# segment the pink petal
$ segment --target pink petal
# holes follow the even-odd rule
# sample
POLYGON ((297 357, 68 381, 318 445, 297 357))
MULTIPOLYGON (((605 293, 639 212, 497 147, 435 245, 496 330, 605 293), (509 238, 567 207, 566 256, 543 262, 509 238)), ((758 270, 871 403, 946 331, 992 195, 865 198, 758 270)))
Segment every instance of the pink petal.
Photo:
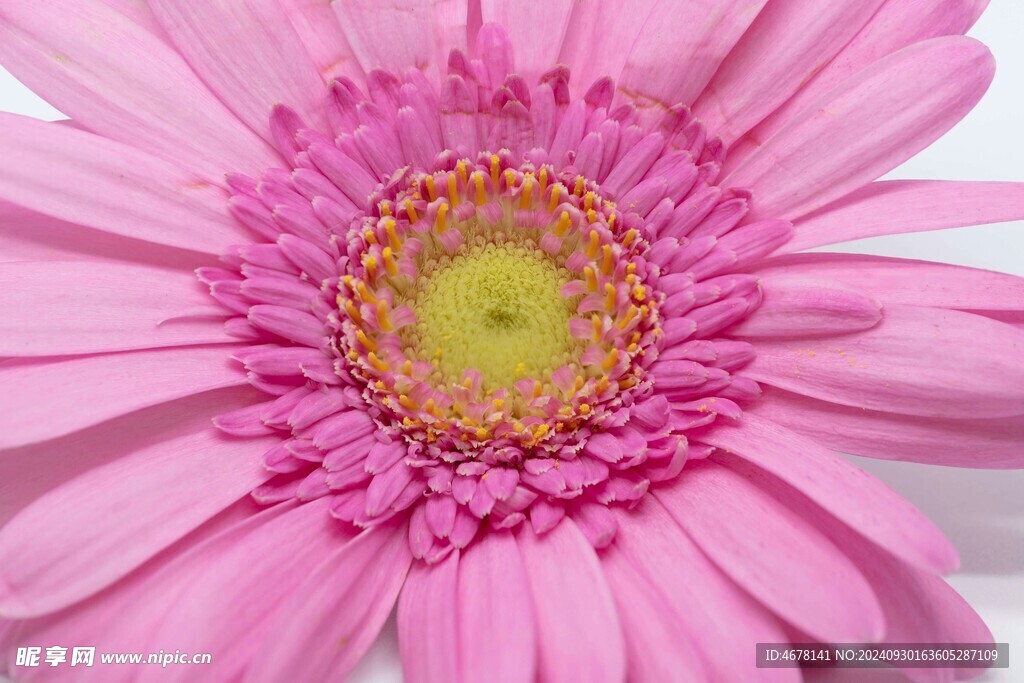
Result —
POLYGON ((66 126, 60 126, 4 113, 0 118, 0 145, 5 151, 5 162, 0 173, 0 198, 54 217, 121 235, 218 255, 229 245, 244 239, 245 233, 228 215, 225 193, 190 172, 122 144, 66 126))
POLYGON ((405 528, 386 524, 367 530, 339 549, 295 587, 279 609, 258 655, 248 670, 247 683, 274 683, 284 680, 306 681, 343 680, 352 670, 372 643, 392 610, 411 562, 405 528))
POLYGON ((815 72, 809 80, 802 83, 798 92, 759 124, 741 141, 730 149, 726 167, 730 169, 747 157, 764 141, 769 139, 795 117, 844 80, 866 66, 909 45, 939 36, 964 34, 988 0, 948 0, 932 3, 915 0, 887 0, 853 39, 843 47, 833 60, 815 72))
POLYGON ((455 605, 458 601, 457 583, 459 568, 459 554, 456 550, 440 563, 432 565, 422 562, 414 562, 399 598, 397 618, 404 679, 408 683, 432 683, 436 681, 458 681, 458 641, 455 605))
POLYGON ((210 181, 219 181, 227 170, 256 173, 274 163, 275 153, 252 133, 208 90, 181 57, 162 40, 106 4, 95 0, 61 0, 43 3, 18 0, 5 3, 0 16, 0 60, 19 80, 86 129, 175 161, 186 159, 190 168, 202 171, 210 181), (102 32, 103 40, 97 40, 97 32, 102 32))
POLYGON ((336 78, 345 77, 361 83, 364 79, 364 74, 354 54, 349 46, 342 28, 331 6, 332 3, 325 3, 318 0, 279 0, 309 54, 325 81, 330 81, 336 78))
POLYGON ((463 681, 486 681, 496 683, 530 683, 535 680, 536 657, 535 622, 527 574, 511 532, 490 531, 467 548, 459 560, 457 599, 458 646, 463 681))
POLYGON ((150 444, 129 455, 89 471, 37 499, 0 530, 0 556, 5 558, 0 584, 0 610, 12 616, 26 617, 47 613, 88 596, 120 578, 252 490, 272 475, 260 466, 259 456, 274 441, 270 439, 233 439, 210 427, 203 431, 150 444))
POLYGON ((411 68, 425 70, 439 77, 446 63, 449 51, 453 49, 466 50, 468 13, 467 2, 452 0, 350 0, 331 3, 353 52, 365 72, 381 68, 400 74, 411 68), (381 40, 381 36, 388 36, 388 40, 381 40))
POLYGON ((738 584, 775 613, 814 638, 828 642, 876 642, 884 633, 884 623, 879 605, 868 584, 843 553, 813 528, 809 522, 740 474, 710 461, 688 463, 685 475, 677 485, 655 490, 655 495, 687 533, 716 564, 738 584))
POLYGON ((752 315, 730 329, 729 336, 754 337, 798 337, 842 334, 871 328, 882 319, 881 307, 869 296, 855 288, 829 279, 819 280, 794 274, 764 275, 759 282, 765 294, 762 302, 752 315))
POLYGON ((995 70, 991 53, 977 41, 962 37, 945 37, 923 42, 891 55, 856 74, 804 111, 725 179, 725 186, 751 188, 757 198, 747 220, 769 217, 795 218, 820 208, 870 182, 929 145, 969 112, 987 89, 995 70), (800 169, 800 173, 780 173, 778 169, 800 169))
POLYGON ((812 339, 764 340, 758 343, 756 360, 743 370, 743 374, 773 386, 844 405, 930 417, 961 417, 977 415, 979 405, 990 418, 1024 413, 1024 365, 1019 362, 1024 345, 1024 330, 981 316, 958 311, 898 305, 886 306, 882 321, 872 329, 842 336, 812 339))
POLYGON ((718 420, 709 432, 700 438, 704 442, 744 458, 796 488, 821 507, 867 538, 904 560, 925 570, 941 573, 954 571, 958 563, 955 551, 939 530, 927 517, 880 481, 813 441, 745 411, 742 421, 733 424, 718 420))
POLYGON ((842 406, 767 387, 764 396, 750 408, 753 413, 817 441, 837 451, 870 457, 973 468, 1012 469, 1024 467, 1024 450, 1021 445, 1024 432, 1024 415, 992 419, 972 415, 961 419, 928 418, 887 413, 842 406))
MULTIPOLYGON (((152 643, 175 643, 175 647, 183 651, 216 653, 212 666, 205 667, 204 677, 227 680, 239 675, 264 646, 264 639, 275 635, 268 629, 278 616, 278 609, 295 589, 296 577, 305 577, 352 538, 351 533, 328 513, 326 498, 288 510, 250 533, 219 555, 181 593, 153 636, 152 643)), ((178 667, 171 672, 163 671, 161 680, 190 681, 195 675, 185 667, 178 667)))
POLYGON ((778 251, 789 252, 873 236, 935 230, 1024 219, 1024 183, 962 181, 897 180, 872 183, 823 208, 806 215, 794 224, 793 238, 778 251))
MULTIPOLYGON (((668 1, 662 0, 654 8, 628 53, 618 85, 619 90, 638 102, 640 106, 670 107, 677 104, 692 105, 738 42, 762 11, 767 1, 737 2, 729 0, 668 1)), ((628 13, 635 11, 631 6, 622 10, 628 13)), ((601 36, 599 45, 608 46, 601 36)), ((711 127, 713 136, 720 132, 711 127)))
POLYGON ((50 363, 0 368, 0 384, 10 389, 0 397, 0 412, 3 416, 3 426, 0 430, 0 448, 10 448, 58 437, 143 408, 210 390, 247 384, 245 372, 228 358, 233 347, 226 347, 172 349, 92 356, 50 363))
MULTIPOLYGON (((710 134, 720 137, 727 147, 789 98, 819 69, 856 35, 884 1, 868 0, 859 2, 809 3, 802 0, 772 0, 760 14, 729 54, 693 107, 694 114, 705 123, 710 134)), ((729 3, 740 8, 742 3, 729 3)))
POLYGON ((676 613, 667 605, 657 586, 649 584, 646 579, 623 555, 612 550, 602 556, 601 563, 603 572, 616 601, 618 615, 623 627, 627 653, 627 681, 647 681, 702 682, 708 680, 701 654, 702 644, 687 633, 676 613))
MULTIPOLYGON (((685 630, 698 645, 710 680, 745 681, 754 676, 753 658, 750 654, 757 642, 784 642, 788 639, 776 618, 722 573, 684 532, 654 496, 649 496, 635 509, 620 514, 620 529, 614 545, 608 550, 609 555, 622 553, 664 597, 665 605, 676 614, 685 630)), ((758 671, 756 680, 774 683, 795 683, 801 679, 796 669, 766 669, 758 671)))
POLYGON ((84 262, 0 263, 0 346, 0 356, 45 356, 234 341, 223 330, 224 313, 204 292, 192 274, 133 265, 84 262))
POLYGON ((581 680, 596 683, 621 683, 625 677, 626 662, 624 642, 613 599, 602 572, 594 549, 568 516, 553 529, 538 537, 529 526, 523 524, 518 541, 533 595, 538 639, 538 677, 549 683, 573 683, 581 680))
POLYGON ((545 2, 542 8, 530 3, 507 2, 503 0, 481 0, 481 16, 484 23, 496 23, 504 28, 512 44, 515 61, 515 72, 521 75, 531 85, 535 83, 540 75, 559 62, 559 56, 575 4, 575 0, 552 0, 545 2))
POLYGON ((327 126, 322 104, 326 91, 317 69, 279 3, 248 0, 233 2, 202 0, 149 0, 150 7, 180 52, 208 86, 242 121, 270 142, 269 118, 274 105, 285 104, 300 115, 306 123, 326 131, 327 126))
POLYGON ((193 270, 197 264, 212 261, 211 256, 128 238, 61 220, 0 200, 0 263, 22 261, 88 261, 110 263, 143 263, 159 267, 193 270))

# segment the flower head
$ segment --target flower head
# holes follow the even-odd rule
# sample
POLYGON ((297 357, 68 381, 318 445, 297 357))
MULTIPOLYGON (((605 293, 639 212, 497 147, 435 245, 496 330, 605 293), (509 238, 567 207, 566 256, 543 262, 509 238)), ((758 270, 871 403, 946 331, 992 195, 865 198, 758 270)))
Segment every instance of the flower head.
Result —
POLYGON ((937 138, 976 103, 993 75, 989 52, 962 34, 985 4, 963 0, 928 9, 915 2, 666 1, 631 10, 575 3, 409 2, 393 4, 152 0, 145 9, 49 0, 0 10, 1 60, 91 132, 5 116, 0 141, 15 163, 0 176, 0 196, 66 246, 53 256, 0 265, 0 283, 19 283, 5 314, 6 381, 26 388, 0 438, 11 459, 39 461, 43 485, 17 469, 17 513, 0 532, 0 644, 101 632, 110 649, 214 651, 210 680, 318 680, 350 674, 396 604, 404 669, 409 681, 670 680, 786 679, 785 670, 749 668, 753 642, 841 641, 991 640, 982 622, 936 575, 956 568, 956 553, 925 516, 829 449, 958 465, 1014 466, 1024 399, 1020 332, 994 313, 1024 307, 1018 278, 939 264, 792 251, 857 236, 1024 216, 1024 194, 1016 183, 871 182, 937 138), (992 424, 979 432, 961 406, 983 402, 992 424), (86 512, 82 522, 47 527, 73 510, 86 512), (985 452, 982 462, 961 452, 968 438, 985 452), (138 600, 146 605, 122 623, 121 610, 138 600))

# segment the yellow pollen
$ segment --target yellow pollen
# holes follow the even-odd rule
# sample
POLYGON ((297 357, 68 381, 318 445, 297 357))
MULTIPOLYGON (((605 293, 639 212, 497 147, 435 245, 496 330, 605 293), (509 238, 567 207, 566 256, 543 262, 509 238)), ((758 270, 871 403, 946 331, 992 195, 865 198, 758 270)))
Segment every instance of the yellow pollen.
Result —
POLYGON ((532 199, 533 179, 528 176, 524 181, 522 191, 520 208, 525 210, 532 208, 532 199))
POLYGON ((593 208, 595 195, 593 191, 588 191, 584 197, 584 204, 583 202, 584 211, 589 212, 593 208))
POLYGON ((622 242, 623 246, 628 247, 632 244, 637 234, 635 229, 629 229, 623 237, 622 242))
POLYGON ((396 229, 396 221, 392 218, 390 218, 385 221, 385 231, 390 247, 393 252, 399 251, 402 247, 402 243, 397 234, 396 229))
POLYGON ((610 283, 605 283, 605 290, 606 297, 605 302, 605 307, 608 312, 614 311, 617 297, 617 291, 614 285, 610 283))
POLYGON ((478 440, 485 440, 488 436, 488 431, 482 427, 476 429, 475 435, 478 440))
POLYGON ((373 367, 379 371, 383 372, 387 372, 389 370, 389 366, 383 361, 378 358, 374 352, 370 352, 368 355, 368 360, 373 367))
POLYGON ((568 211, 563 211, 555 228, 555 234, 559 237, 564 237, 566 233, 571 226, 571 219, 568 211))
POLYGON ((398 275, 398 268, 394 258, 392 247, 385 247, 382 254, 385 264, 385 268, 389 275, 394 276, 398 275))
POLYGON ((630 305, 628 310, 626 314, 617 324, 620 329, 625 329, 632 321, 636 317, 638 310, 634 305, 630 305))
POLYGON ((594 333, 593 338, 596 343, 601 339, 603 330, 602 329, 603 327, 601 318, 596 314, 592 314, 591 319, 593 327, 594 333))
POLYGON ((553 214, 561 200, 561 191, 562 187, 561 183, 556 183, 552 188, 548 207, 548 211, 553 214))
POLYGON ((535 399, 541 396, 543 389, 543 384, 538 380, 534 380, 533 395, 535 399))
POLYGON ((613 253, 611 245, 603 245, 602 250, 602 263, 601 267, 602 271, 605 275, 611 275, 614 268, 613 253))
POLYGON ((516 177, 515 172, 511 169, 506 169, 504 175, 506 184, 506 188, 510 193, 515 186, 516 177))
POLYGON ((368 289, 364 281, 359 281, 356 286, 356 290, 362 301, 372 304, 376 304, 376 298, 368 289))
POLYGON ((598 217, 596 211, 591 209, 586 212, 588 223, 592 224, 596 222, 598 217))
POLYGON ((485 186, 483 174, 479 172, 474 172, 472 176, 476 194, 475 201, 476 206, 483 205, 486 201, 485 186))
POLYGON ((636 264, 631 262, 631 263, 627 264, 626 272, 631 275, 634 275, 636 271, 636 264))
POLYGON ((574 385, 574 391, 579 391, 584 386, 585 382, 584 377, 577 375, 574 385))
POLYGON ((419 219, 418 214, 413 203, 412 199, 407 199, 404 204, 405 209, 410 223, 416 223, 419 219))
POLYGON ((579 412, 584 415, 589 414, 589 413, 591 409, 590 405, 586 403, 582 403, 579 407, 579 412))
POLYGON ((497 191, 500 171, 500 159, 498 155, 495 154, 490 157, 490 164, 491 178, 495 191, 497 191))
POLYGON ((366 348, 371 352, 375 352, 377 349, 377 344, 367 337, 363 330, 359 329, 356 333, 357 340, 366 348))
POLYGON ((379 327, 386 332, 393 330, 393 326, 388 317, 388 309, 387 302, 383 300, 379 300, 377 307, 377 322, 379 327))
POLYGON ((358 309, 351 300, 346 300, 344 306, 346 312, 350 319, 357 324, 361 323, 362 319, 358 309))
POLYGON ((461 180, 464 186, 468 184, 467 175, 467 165, 465 160, 460 160, 456 166, 456 171, 460 180, 461 180))
POLYGON ((387 217, 392 215, 391 205, 385 201, 380 203, 380 212, 382 216, 387 217))
POLYGON ((436 221, 436 230, 438 234, 442 234, 448 230, 447 216, 449 209, 449 204, 441 204, 438 209, 436 221))
POLYGON ((585 180, 583 176, 577 176, 574 189, 574 194, 578 196, 582 196, 585 190, 585 180))
POLYGON ((453 173, 449 173, 447 180, 449 202, 454 206, 459 203, 458 187, 457 182, 457 176, 453 173))
POLYGON ((632 293, 634 298, 638 301, 643 302, 647 295, 646 288, 643 286, 638 284, 633 288, 632 293))
POLYGON ((589 234, 589 242, 586 253, 588 259, 594 259, 599 251, 600 245, 600 237, 596 230, 591 230, 589 234))
POLYGON ((402 393, 399 397, 399 404, 403 407, 409 410, 418 410, 419 406, 406 395, 402 393))
POLYGON ((546 168, 542 168, 538 174, 539 182, 539 195, 543 195, 547 187, 548 183, 548 173, 546 168))
POLYGON ((367 243, 374 245, 378 244, 376 236, 372 230, 366 230, 364 233, 364 237, 367 243))
POLYGON ((436 201, 437 197, 434 177, 428 174, 425 179, 425 183, 430 201, 436 201))
POLYGON ((402 370, 402 374, 407 376, 411 376, 413 371, 413 366, 412 361, 407 359, 403 365, 402 370))
POLYGON ((584 271, 587 289, 592 292, 596 292, 598 287, 598 282, 595 270, 589 266, 585 266, 584 271))
POLYGON ((364 264, 369 274, 371 279, 376 279, 376 270, 378 265, 377 260, 374 256, 369 256, 365 259, 364 264))
POLYGON ((619 353, 618 349, 612 349, 602 364, 602 369, 606 372, 610 371, 617 365, 619 358, 619 353))

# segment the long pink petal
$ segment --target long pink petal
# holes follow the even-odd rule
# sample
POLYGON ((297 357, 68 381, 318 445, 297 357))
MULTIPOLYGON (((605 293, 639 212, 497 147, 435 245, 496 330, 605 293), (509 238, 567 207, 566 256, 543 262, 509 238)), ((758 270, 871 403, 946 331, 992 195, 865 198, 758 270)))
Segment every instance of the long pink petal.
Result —
POLYGON ((400 74, 411 68, 426 70, 438 77, 443 73, 450 49, 459 49, 465 51, 469 42, 467 38, 468 8, 466 2, 454 0, 348 0, 331 3, 351 47, 361 66, 367 72, 376 69, 386 69, 400 74), (389 36, 383 41, 380 36, 389 36))
POLYGON ((85 262, 0 263, 0 356, 46 356, 235 341, 223 330, 224 312, 206 295, 193 274, 134 265, 85 262))
POLYGON ((724 182, 726 186, 751 188, 757 198, 747 219, 800 217, 837 199, 870 182, 931 144, 974 107, 992 80, 995 65, 990 51, 977 41, 963 37, 947 37, 921 42, 891 55, 852 76, 809 107, 730 174, 724 182))
POLYGON ((193 270, 199 265, 217 265, 211 256, 125 237, 54 218, 5 201, 0 201, 0 263, 20 261, 82 261, 147 264, 159 267, 193 270))
POLYGON ((745 413, 737 425, 719 421, 700 439, 706 443, 739 456, 781 479, 800 491, 822 508, 864 536, 907 562, 926 570, 941 573, 953 571, 958 564, 956 552, 939 530, 926 516, 880 481, 814 441, 755 415, 745 413))
POLYGON ((467 683, 471 681, 492 681, 496 683, 529 683, 535 680, 537 649, 535 620, 526 570, 511 532, 492 531, 468 547, 459 560, 456 619, 458 624, 458 636, 461 680, 467 683), (486 601, 479 599, 484 595, 489 596, 486 601))
POLYGON ((332 3, 326 3, 319 0, 280 0, 280 4, 288 16, 306 49, 325 81, 329 81, 340 77, 346 77, 358 82, 364 81, 364 73, 349 45, 342 28, 332 8, 332 3))
MULTIPOLYGON (((619 91, 643 107, 665 108, 678 104, 691 105, 704 88, 737 43, 762 11, 767 1, 737 2, 730 0, 663 0, 655 6, 628 53, 618 84, 619 91)), ((721 131, 711 126, 711 135, 719 135, 721 131)), ((607 44, 602 37, 598 37, 603 50, 607 44)), ((630 5, 624 12, 634 12, 630 5)))
POLYGON ((182 438, 201 431, 209 426, 211 418, 222 412, 244 407, 266 397, 247 387, 213 391, 145 409, 53 440, 0 452, 0 527, 38 497, 85 472, 165 440, 182 438))
POLYGON ((879 304, 862 291, 831 279, 816 279, 797 272, 787 272, 778 274, 763 274, 758 282, 764 293, 762 303, 750 317, 729 329, 730 336, 759 337, 799 337, 842 334, 871 328, 881 320, 882 315, 879 304))
POLYGON ((570 17, 576 4, 575 0, 551 0, 540 6, 530 3, 507 2, 503 0, 481 0, 481 16, 484 23, 492 22, 501 25, 508 35, 513 48, 516 72, 523 76, 530 85, 534 84, 540 75, 556 65, 569 24, 570 17))
POLYGON ((739 141, 730 148, 725 168, 730 170, 787 124, 791 120, 844 80, 875 61, 912 44, 940 36, 963 34, 974 23, 980 6, 984 6, 988 0, 943 0, 939 2, 921 2, 917 0, 887 0, 870 19, 860 32, 826 65, 815 72, 809 80, 801 84, 799 90, 739 141))
POLYGON ((194 173, 122 144, 66 126, 59 126, 12 114, 0 114, 0 145, 5 151, 5 162, 0 169, 0 198, 53 217, 125 236, 218 255, 229 245, 245 239, 246 233, 228 214, 226 193, 194 173))
POLYGON ((742 476, 712 461, 687 464, 685 477, 679 485, 656 490, 655 494, 685 531, 723 571, 773 612, 818 640, 833 642, 875 642, 883 636, 884 624, 880 608, 868 584, 845 556, 807 521, 742 476))
MULTIPOLYGON (((227 552, 238 542, 280 514, 287 506, 262 510, 248 498, 235 504, 164 551, 120 581, 96 595, 59 612, 39 618, 19 622, 15 643, 50 642, 88 642, 100 651, 118 651, 123 648, 139 652, 161 649, 152 638, 160 620, 174 608, 176 598, 192 581, 201 576, 220 555, 227 552)), ((18 681, 67 681, 75 683, 116 683, 140 680, 139 668, 126 678, 121 672, 125 665, 112 664, 104 666, 98 661, 91 667, 79 666, 72 668, 27 667, 18 669, 18 681)), ((156 675, 169 673, 160 667, 154 667, 156 675)))
POLYGON ((240 347, 216 346, 211 348, 177 348, 91 356, 56 362, 0 369, 0 385, 7 388, 0 398, 0 449, 17 447, 61 436, 139 409, 210 390, 242 385, 248 382, 243 368, 229 359, 231 352, 240 347))
POLYGON ((977 415, 980 408, 989 418, 1024 414, 1024 365, 1019 361, 1024 348, 1024 331, 998 321, 961 311, 900 305, 885 306, 882 322, 869 330, 833 337, 760 341, 755 361, 742 372, 755 380, 794 392, 848 406, 931 417, 959 418, 977 415))
POLYGON ((327 130, 322 104, 326 91, 317 69, 284 11, 276 1, 258 0, 149 0, 150 7, 181 53, 204 81, 239 118, 268 141, 273 141, 269 126, 270 115, 275 105, 284 104, 300 115, 307 124, 327 130))
POLYGON ((89 130, 173 160, 187 160, 190 168, 203 171, 211 181, 219 181, 226 170, 255 174, 275 163, 275 153, 245 126, 205 87, 181 57, 159 38, 99 0, 57 0, 41 3, 28 0, 11 0, 0 9, 0 60, 16 77, 65 114, 89 130))
POLYGON ((764 395, 750 408, 753 413, 815 440, 835 450, 861 456, 972 468, 1013 469, 1024 467, 1024 415, 993 419, 974 415, 959 419, 928 418, 887 413, 837 405, 766 386, 764 395))
POLYGON ((272 683, 284 680, 306 681, 344 680, 373 642, 394 606, 412 560, 404 527, 384 524, 365 531, 338 550, 296 586, 278 612, 261 647, 262 652, 252 663, 244 680, 248 683, 272 683))
POLYGON ((37 499, 0 530, 0 613, 24 618, 54 611, 88 596, 114 582, 264 482, 272 474, 261 467, 260 455, 274 441, 270 439, 233 439, 210 427, 203 431, 154 443, 118 460, 89 471, 37 499))
MULTIPOLYGON (((204 676, 214 680, 229 680, 241 674, 264 645, 263 640, 274 635, 270 630, 280 607, 295 590, 296 577, 306 577, 353 537, 329 512, 329 500, 325 498, 287 511, 249 534, 211 562, 203 573, 194 579, 176 600, 174 608, 160 624, 153 637, 153 643, 175 643, 175 647, 183 651, 216 653, 211 666, 204 668, 204 676)), ((155 680, 187 682, 193 680, 194 672, 185 667, 179 667, 170 672, 164 671, 155 680)))
POLYGON ((757 642, 785 642, 787 638, 779 620, 723 574, 679 527, 655 496, 649 496, 636 508, 619 514, 619 531, 613 545, 605 552, 609 555, 622 553, 643 574, 648 582, 659 589, 667 607, 673 610, 692 639, 697 642, 710 680, 733 681, 755 680, 761 683, 797 683, 800 679, 799 671, 792 669, 773 669, 755 670, 751 653, 757 642))
MULTIPOLYGON (((416 561, 411 568, 399 598, 397 618, 404 679, 408 683, 432 683, 436 681, 459 681, 458 625, 455 607, 458 603, 459 552, 455 551, 435 566, 416 561)), ((514 664, 514 668, 525 668, 521 660, 514 664)), ((490 676, 487 680, 496 680, 490 676)))
MULTIPOLYGON (((797 91, 799 87, 856 35, 881 5, 883 0, 869 0, 858 2, 815 3, 804 0, 772 0, 758 16, 730 53, 693 106, 694 114, 704 121, 710 133, 721 138, 728 147, 797 91)), ((741 8, 743 3, 730 3, 741 8)))
POLYGON ((1024 310, 1024 278, 1010 274, 941 263, 856 254, 832 253, 809 253, 782 256, 762 261, 754 270, 754 274, 770 276, 793 274, 814 278, 833 279, 853 286, 885 304, 894 304, 991 311, 1009 311, 1024 310))
POLYGON ((708 680, 701 654, 703 643, 687 633, 679 616, 667 605, 658 588, 649 584, 646 578, 620 553, 610 550, 602 555, 601 565, 610 589, 616 601, 618 615, 623 627, 627 653, 627 680, 642 682, 672 681, 676 683, 701 682, 708 680))
POLYGON ((539 537, 534 533, 529 525, 523 525, 518 540, 533 594, 538 636, 538 677, 549 683, 572 683, 583 680, 595 683, 623 683, 625 676, 626 661, 624 642, 613 599, 604 577, 595 551, 572 520, 566 517, 552 530, 539 537))
POLYGON ((796 221, 792 240, 778 249, 779 254, 850 240, 883 235, 925 231, 1019 220, 1024 219, 1024 183, 976 181, 895 180, 874 182, 796 221))

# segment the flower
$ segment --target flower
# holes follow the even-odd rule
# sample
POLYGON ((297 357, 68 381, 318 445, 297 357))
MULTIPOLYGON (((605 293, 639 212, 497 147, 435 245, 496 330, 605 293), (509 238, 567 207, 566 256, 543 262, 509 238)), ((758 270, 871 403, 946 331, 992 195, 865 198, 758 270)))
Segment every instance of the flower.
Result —
MULTIPOLYGON (((918 510, 831 450, 957 466, 1019 467, 1024 408, 1023 332, 999 318, 1024 307, 1022 280, 1007 275, 919 261, 797 251, 850 238, 1024 218, 1020 183, 872 182, 938 138, 977 103, 994 73, 988 50, 963 35, 986 2, 732 0, 623 3, 365 2, 157 0, 141 3, 8 0, 0 11, 0 62, 73 119, 68 126, 0 116, 4 210, 0 355, 5 356, 1 468, 8 487, 0 545, 0 639, 9 654, 19 647, 97 645, 101 651, 211 653, 202 680, 338 680, 353 670, 396 605, 403 668, 408 681, 798 680, 797 669, 753 669, 754 642, 991 642, 977 615, 938 576, 957 567, 956 551, 918 510)), ((82 676, 195 680, 195 666, 137 669, 98 665, 82 676)), ((65 673, 12 663, 15 678, 65 673)))

